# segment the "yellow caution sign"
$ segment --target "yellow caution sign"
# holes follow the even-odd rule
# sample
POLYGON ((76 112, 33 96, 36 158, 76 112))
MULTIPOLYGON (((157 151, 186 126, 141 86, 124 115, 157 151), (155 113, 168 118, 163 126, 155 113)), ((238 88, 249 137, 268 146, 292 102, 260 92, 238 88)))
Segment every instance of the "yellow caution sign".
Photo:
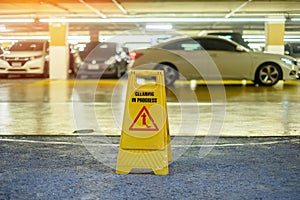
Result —
POLYGON ((116 169, 116 173, 121 174, 128 174, 134 169, 150 169, 157 175, 168 175, 168 162, 172 160, 169 129, 168 116, 166 102, 166 93, 164 83, 164 75, 162 70, 132 70, 128 72, 128 80, 127 93, 125 105, 123 121, 118 158, 116 169), (139 80, 144 80, 144 82, 140 84, 139 80))

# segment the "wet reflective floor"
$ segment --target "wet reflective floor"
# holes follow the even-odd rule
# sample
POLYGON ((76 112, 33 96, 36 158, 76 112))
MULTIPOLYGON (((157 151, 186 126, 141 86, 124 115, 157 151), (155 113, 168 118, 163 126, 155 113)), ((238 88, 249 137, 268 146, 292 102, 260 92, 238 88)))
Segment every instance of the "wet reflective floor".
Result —
MULTIPOLYGON (((247 82, 237 81, 226 81, 224 85, 214 82, 206 84, 199 82, 178 82, 173 87, 167 88, 168 111, 171 135, 210 135, 233 136, 291 136, 300 135, 300 81, 279 82, 275 87, 259 87, 247 82)), ((68 80, 62 81, 58 80, 28 79, 0 79, 0 135, 70 135, 91 134, 120 135, 124 105, 126 98, 126 80, 68 80)))

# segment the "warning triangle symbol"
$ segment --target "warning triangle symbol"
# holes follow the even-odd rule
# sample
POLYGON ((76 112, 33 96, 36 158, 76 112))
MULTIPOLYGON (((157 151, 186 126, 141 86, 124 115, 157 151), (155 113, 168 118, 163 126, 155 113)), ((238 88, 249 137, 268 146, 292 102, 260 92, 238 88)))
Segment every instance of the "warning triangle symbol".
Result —
POLYGON ((147 106, 143 106, 142 108, 137 115, 133 122, 129 128, 129 130, 136 131, 157 131, 159 130, 157 125, 146 107, 147 106))

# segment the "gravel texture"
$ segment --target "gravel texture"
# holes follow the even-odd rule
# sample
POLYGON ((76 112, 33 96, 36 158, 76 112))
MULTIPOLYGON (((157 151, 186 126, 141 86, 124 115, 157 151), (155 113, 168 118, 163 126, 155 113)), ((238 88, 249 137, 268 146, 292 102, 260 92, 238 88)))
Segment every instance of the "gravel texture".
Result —
MULTIPOLYGON (((300 199, 300 182, 299 178, 300 172, 300 137, 227 138, 219 138, 218 142, 208 155, 202 158, 199 157, 199 151, 203 138, 197 136, 182 156, 169 165, 169 176, 158 176, 151 174, 139 174, 117 175, 114 170, 93 157, 78 137, 53 136, 49 137, 43 136, 9 137, 1 136, 0 141, 0 199, 91 199, 128 199, 132 200, 139 199, 272 199, 300 199)), ((117 144, 120 137, 111 138, 117 144)), ((174 145, 173 150, 182 147, 174 145)), ((104 158, 110 154, 103 154, 104 158)))

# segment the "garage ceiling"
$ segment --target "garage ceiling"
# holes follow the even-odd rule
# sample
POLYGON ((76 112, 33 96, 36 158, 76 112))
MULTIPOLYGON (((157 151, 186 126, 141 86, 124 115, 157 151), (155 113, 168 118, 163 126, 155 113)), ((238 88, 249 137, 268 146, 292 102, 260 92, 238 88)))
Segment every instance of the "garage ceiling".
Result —
MULTIPOLYGON (((162 22, 167 18, 222 18, 226 19, 237 18, 265 18, 269 16, 282 16, 287 19, 286 24, 286 31, 291 32, 299 32, 300 28, 300 21, 289 20, 295 18, 300 18, 300 0, 290 0, 286 1, 280 0, 242 0, 238 1, 228 0, 190 0, 186 1, 174 0, 159 1, 155 0, 13 0, 0 0, 0 26, 5 26, 5 30, 0 31, 0 35, 48 32, 48 23, 40 22, 40 19, 66 18, 71 19, 75 18, 104 19, 114 19, 133 18, 137 19, 152 18, 159 18, 162 22), (27 23, 16 23, 1 22, 3 19, 35 19, 35 22, 27 23)), ((264 22, 256 22, 249 20, 246 22, 216 22, 212 21, 208 22, 171 22, 176 31, 189 32, 207 30, 249 30, 260 31, 264 30, 264 22)), ((88 31, 94 29, 104 32, 114 33, 120 31, 130 30, 144 27, 146 23, 142 22, 132 22, 122 23, 118 22, 104 23, 75 23, 77 22, 70 23, 70 32, 88 31)))

